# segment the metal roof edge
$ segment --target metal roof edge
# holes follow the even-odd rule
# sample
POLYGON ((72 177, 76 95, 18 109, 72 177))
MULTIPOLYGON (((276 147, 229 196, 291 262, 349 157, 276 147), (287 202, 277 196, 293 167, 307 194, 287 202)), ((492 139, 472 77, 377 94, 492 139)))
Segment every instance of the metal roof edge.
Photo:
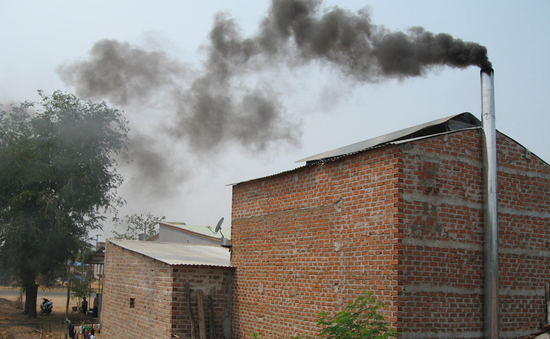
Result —
MULTIPOLYGON (((381 147, 392 142, 396 142, 397 137, 391 139, 366 148, 359 148, 358 150, 318 159, 319 160, 306 160, 308 159, 348 147, 356 145, 395 134, 403 136, 413 133, 424 128, 447 122, 455 118, 460 117, 465 120, 473 121, 478 126, 454 130, 457 131, 472 128, 478 128, 481 126, 481 122, 470 111, 461 113, 438 119, 422 124, 399 130, 395 132, 373 138, 326 152, 317 154, 317 155, 296 161, 296 163, 306 161, 306 164, 289 170, 270 175, 234 183, 226 184, 226 186, 235 186, 244 183, 273 177, 279 175, 295 171, 312 165, 329 161, 333 161, 343 157, 380 147, 381 147), (400 134, 407 131, 410 131, 406 134, 400 134)), ((417 137, 418 138, 429 137, 435 134, 417 137)), ((409 139, 404 139, 410 141, 414 138, 409 139)))
POLYGON ((370 147, 365 149, 359 150, 355 152, 344 154, 337 156, 329 158, 325 158, 313 161, 309 161, 306 166, 313 165, 321 163, 333 161, 346 157, 364 152, 367 152, 374 149, 381 148, 387 145, 397 145, 420 140, 427 139, 434 137, 456 133, 467 130, 480 129, 483 127, 479 126, 474 126, 476 127, 471 127, 444 132, 426 135, 407 139, 401 139, 394 141, 392 141, 370 147))
MULTIPOLYGON (((482 129, 481 125, 445 132, 422 136, 413 138, 396 140, 374 146, 351 153, 343 154, 338 156, 311 161, 302 166, 292 169, 270 175, 239 182, 225 185, 227 186, 233 186, 248 182, 270 178, 275 176, 292 172, 317 164, 330 161, 334 161, 347 156, 381 147, 390 144, 401 144, 414 141, 438 136, 473 129, 482 129)), ((529 149, 507 135, 497 130, 497 132, 505 136, 527 150, 529 149)), ((460 114, 448 117, 443 119, 453 118, 465 114, 467 114, 479 121, 473 114, 466 112, 460 114)), ((532 153, 535 156, 550 167, 550 163, 546 161, 536 154, 532 153)))
MULTIPOLYGON (((323 159, 333 158, 352 154, 391 142, 395 141, 420 131, 446 123, 452 120, 460 121, 473 125, 480 126, 481 122, 472 114, 468 112, 465 112, 453 115, 403 129, 352 144, 321 153, 295 161, 298 162, 316 162, 323 159)), ((426 134, 426 136, 434 135, 433 134, 426 134)))
POLYGON ((144 240, 136 240, 118 239, 110 238, 106 240, 117 245, 117 246, 124 247, 121 243, 127 242, 130 243, 144 243, 144 244, 156 246, 161 245, 169 245, 185 247, 212 247, 217 248, 222 246, 217 245, 213 245, 191 244, 184 243, 170 242, 151 242, 144 240))
POLYGON ((396 145, 415 141, 420 140, 426 139, 443 135, 451 134, 456 133, 463 131, 470 130, 478 129, 482 129, 482 127, 480 126, 477 126, 473 127, 456 130, 439 133, 423 136, 411 138, 409 139, 402 139, 390 142, 390 144, 394 144, 396 145))
MULTIPOLYGON (((208 266, 233 267, 231 264, 231 255, 229 250, 221 246, 211 245, 201 245, 165 242, 153 242, 136 240, 114 239, 107 239, 107 242, 126 250, 143 255, 154 260, 167 264, 171 266, 177 265, 192 266, 208 266), (199 249, 209 248, 207 253, 214 255, 216 251, 218 256, 228 256, 223 258, 223 261, 227 261, 227 263, 206 262, 206 260, 202 262, 197 261, 196 258, 188 259, 186 263, 184 259, 190 257, 178 256, 176 252, 171 251, 168 255, 161 255, 153 250, 156 249, 168 248, 179 248, 188 250, 192 248, 199 249)), ((221 259, 219 258, 212 257, 208 259, 215 261, 221 259)), ((205 259, 204 252, 200 259, 205 259)))

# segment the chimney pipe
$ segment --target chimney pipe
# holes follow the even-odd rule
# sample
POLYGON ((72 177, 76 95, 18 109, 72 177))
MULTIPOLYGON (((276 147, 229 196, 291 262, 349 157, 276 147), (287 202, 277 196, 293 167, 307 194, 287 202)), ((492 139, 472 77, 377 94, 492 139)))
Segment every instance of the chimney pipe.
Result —
POLYGON ((484 262, 485 266, 484 273, 484 338, 499 339, 498 296, 499 298, 498 285, 499 272, 498 269, 498 222, 497 199, 497 146, 494 99, 494 71, 491 69, 482 69, 481 74, 483 139, 483 173, 484 195, 484 229, 485 233, 484 244, 484 262))

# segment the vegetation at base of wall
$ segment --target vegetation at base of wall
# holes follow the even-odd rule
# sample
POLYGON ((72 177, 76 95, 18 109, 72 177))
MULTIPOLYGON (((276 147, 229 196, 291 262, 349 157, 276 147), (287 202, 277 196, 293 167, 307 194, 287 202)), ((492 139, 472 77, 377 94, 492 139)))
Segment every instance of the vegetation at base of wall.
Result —
MULTIPOLYGON (((317 324, 321 329, 315 337, 305 337, 309 339, 315 338, 330 339, 384 339, 397 337, 397 331, 389 326, 389 322, 386 321, 382 315, 377 312, 385 304, 377 301, 370 293, 360 296, 354 301, 348 304, 345 309, 333 316, 329 316, 323 311, 319 313, 317 324)), ((252 335, 253 339, 260 339, 260 335, 255 331, 252 335)), ((292 339, 302 339, 302 337, 295 337, 292 339)))

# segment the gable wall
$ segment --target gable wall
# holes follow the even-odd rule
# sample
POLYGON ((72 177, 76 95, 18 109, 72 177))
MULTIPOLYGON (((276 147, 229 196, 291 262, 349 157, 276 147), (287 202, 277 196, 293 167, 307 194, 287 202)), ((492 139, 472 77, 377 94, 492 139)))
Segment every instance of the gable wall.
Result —
MULTIPOLYGON (((398 327, 402 338, 483 338, 483 196, 481 142, 479 130, 461 132, 400 145, 403 153, 402 170, 402 199, 399 229, 403 236, 400 247, 400 290, 398 327)), ((500 330, 502 338, 515 338, 535 332, 544 315, 544 282, 550 282, 549 248, 550 226, 548 209, 550 205, 550 168, 534 155, 529 161, 525 157, 525 149, 500 133, 498 139, 498 173, 500 296, 500 330)))
POLYGON ((483 261, 482 252, 483 228, 483 188, 481 166, 481 146, 479 129, 407 143, 400 146, 403 153, 402 204, 401 222, 397 225, 404 236, 400 245, 401 275, 400 310, 398 328, 402 338, 430 337, 462 338, 483 338, 483 261))
POLYGON ((150 258, 122 248, 108 242, 106 247, 104 288, 102 316, 102 336, 108 338, 124 338, 131 334, 139 334, 140 338, 152 339, 163 338, 171 338, 171 329, 172 279, 170 266, 150 258), (134 308, 130 308, 130 298, 134 299, 134 308))
POLYGON ((499 240, 500 290, 499 296, 501 317, 501 328, 506 334, 521 331, 533 333, 545 316, 545 284, 550 282, 550 166, 532 154, 530 160, 526 158, 525 148, 503 135, 499 135, 498 155, 499 187, 499 240))
POLYGON ((344 158, 338 161, 310 166, 274 176, 239 184, 233 187, 232 222, 232 261, 236 271, 234 282, 233 333, 234 338, 250 338, 253 332, 258 332, 262 338, 281 338, 317 333, 316 322, 318 313, 323 310, 331 313, 342 310, 346 304, 365 292, 371 292, 381 301, 386 303, 384 314, 393 321, 397 321, 397 274, 392 267, 397 263, 396 243, 393 225, 396 221, 398 197, 396 147, 392 146, 344 158))
MULTIPOLYGON (((233 263, 236 268, 233 321, 234 332, 246 339, 255 331, 264 339, 316 333, 315 320, 318 311, 337 312, 360 292, 372 291, 377 298, 386 303, 385 315, 400 332, 400 338, 483 338, 483 192, 480 130, 468 130, 378 149, 277 175, 236 185, 233 194, 233 263)), ((525 158, 525 149, 506 136, 498 133, 500 309, 500 330, 502 338, 514 338, 535 332, 544 315, 544 284, 550 282, 550 167, 535 156, 525 158)))

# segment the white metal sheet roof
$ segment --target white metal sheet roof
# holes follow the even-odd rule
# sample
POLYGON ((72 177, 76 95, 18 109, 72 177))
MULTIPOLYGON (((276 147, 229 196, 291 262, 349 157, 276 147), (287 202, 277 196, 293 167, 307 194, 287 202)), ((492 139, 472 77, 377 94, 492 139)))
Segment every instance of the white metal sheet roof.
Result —
POLYGON ((110 239, 107 241, 123 248, 146 256, 170 265, 195 265, 216 266, 231 267, 230 254, 229 249, 219 246, 209 246, 189 245, 177 243, 153 242, 130 240, 110 239))
POLYGON ((325 152, 299 160, 298 162, 308 162, 337 157, 354 153, 369 149, 383 144, 399 140, 423 137, 446 131, 453 131, 477 126, 481 126, 481 122, 474 116, 471 113, 465 112, 460 114, 450 116, 400 130, 384 135, 325 152))

